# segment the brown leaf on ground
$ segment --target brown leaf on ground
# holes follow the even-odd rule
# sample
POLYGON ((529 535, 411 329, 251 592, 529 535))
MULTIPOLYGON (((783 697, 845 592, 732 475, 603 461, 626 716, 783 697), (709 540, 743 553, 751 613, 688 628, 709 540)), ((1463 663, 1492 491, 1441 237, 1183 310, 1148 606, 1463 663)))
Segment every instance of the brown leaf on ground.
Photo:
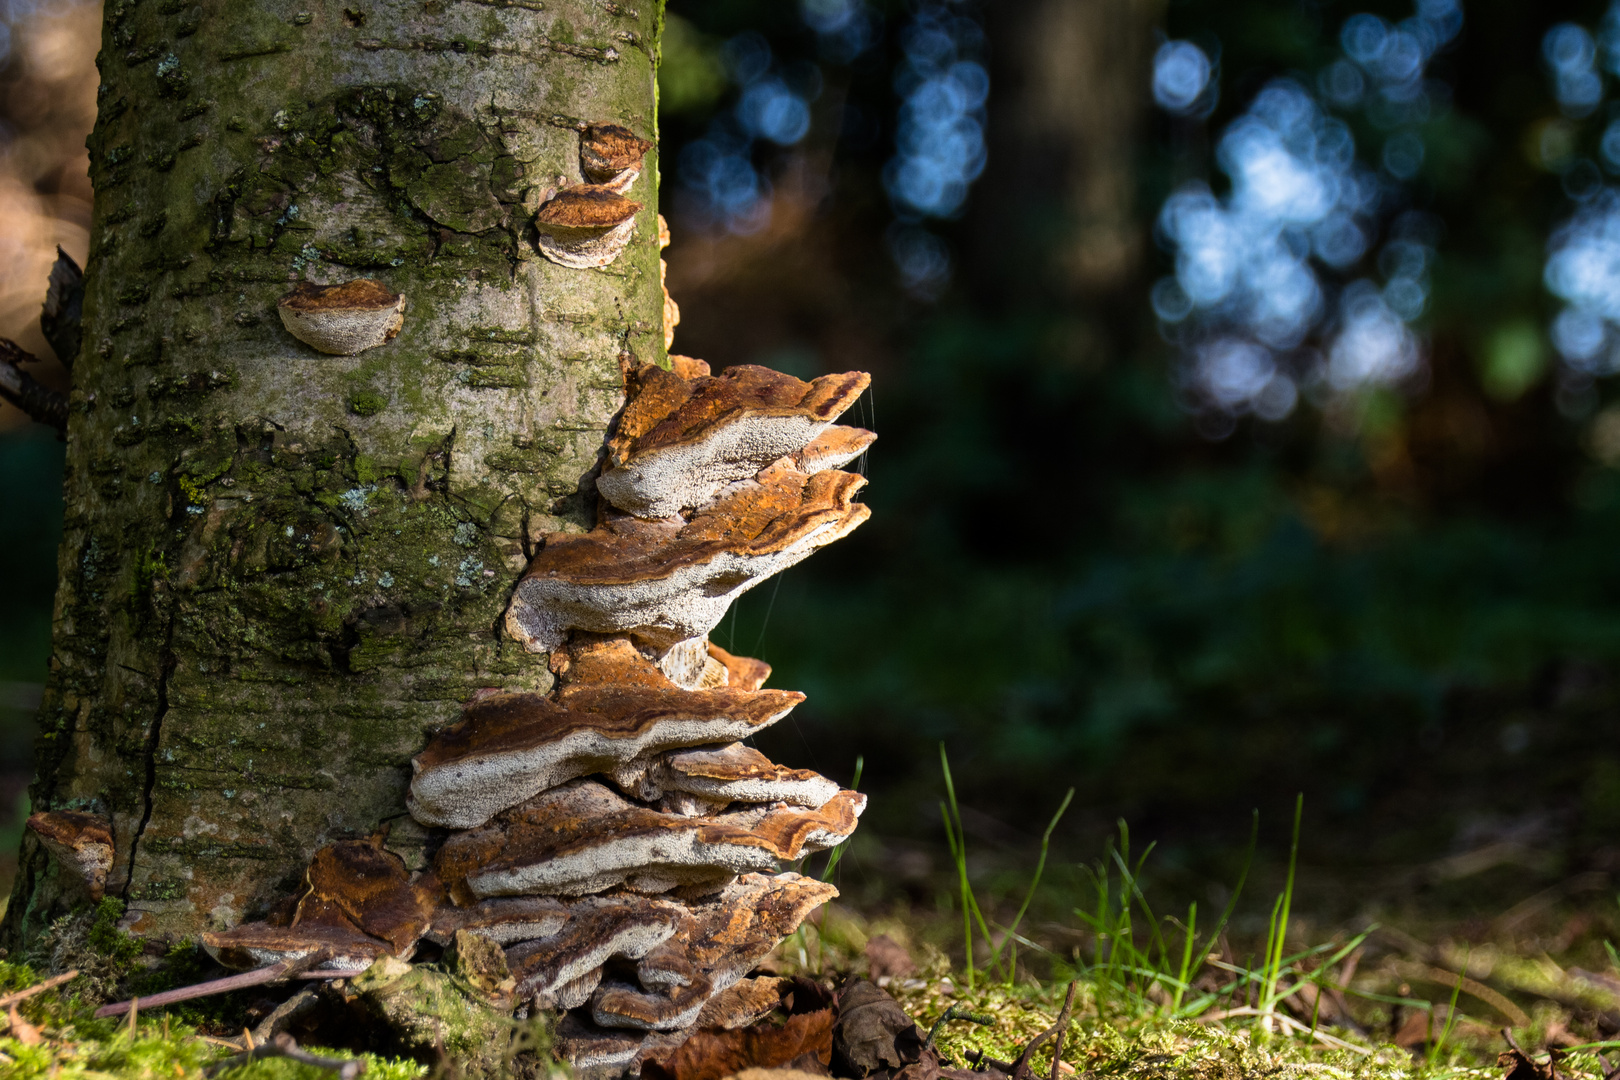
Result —
POLYGON ((720 1080, 748 1069, 767 1069, 786 1066, 824 1076, 831 1060, 834 1014, 830 1008, 791 1016, 780 1027, 766 1022, 734 1030, 699 1030, 677 1048, 651 1056, 641 1067, 642 1080, 720 1080))
POLYGON ((1446 1027, 1446 1006, 1437 1006, 1432 1014, 1429 1010, 1418 1009, 1411 1012, 1393 1035, 1392 1042, 1406 1050, 1416 1050, 1434 1041, 1446 1027))
MULTIPOLYGON (((853 979, 843 988, 838 1001, 839 1020, 834 1039, 834 1049, 844 1070, 856 1077, 865 1077, 882 1069, 899 1069, 921 1062, 923 1055, 923 1038, 916 1025, 892 997, 866 979, 853 979)), ((931 1077, 919 1076, 908 1080, 931 1080, 931 1077)))
POLYGON ((1517 1046, 1498 1055, 1497 1066, 1505 1070, 1502 1080, 1568 1080, 1559 1070, 1558 1065, 1565 1055, 1557 1048, 1549 1049, 1546 1062, 1536 1062, 1517 1046))
POLYGON ((22 1017, 16 1006, 12 1005, 8 1011, 9 1027, 8 1035, 25 1046, 38 1046, 44 1041, 39 1028, 22 1017))
POLYGON ((921 1054, 921 1059, 898 1070, 882 1069, 871 1074, 870 1080, 1007 1080, 1007 1073, 989 1065, 981 1070, 955 1067, 943 1067, 935 1051, 929 1048, 921 1054))
POLYGON ((790 1015, 815 1012, 830 1008, 837 1010, 838 997, 830 989, 803 975, 798 975, 780 981, 780 997, 782 1009, 790 1015))
POLYGON ((880 934, 871 938, 866 945, 865 954, 868 961, 870 974, 873 980, 896 977, 907 977, 915 974, 918 968, 907 950, 887 935, 880 934))

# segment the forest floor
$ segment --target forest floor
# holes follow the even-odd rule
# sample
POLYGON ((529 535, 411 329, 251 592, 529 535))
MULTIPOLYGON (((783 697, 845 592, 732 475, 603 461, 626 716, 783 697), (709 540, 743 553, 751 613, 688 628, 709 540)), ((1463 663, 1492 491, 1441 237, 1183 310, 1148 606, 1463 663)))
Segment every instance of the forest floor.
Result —
MULTIPOLYGON (((1152 920, 1128 870, 1076 917, 1090 935, 1059 954, 1065 935, 1049 923, 1006 933, 1018 918, 1017 908, 967 901, 976 960, 971 972, 961 958, 965 932, 960 912, 894 907, 881 914, 830 904, 762 966, 762 974, 808 977, 831 987, 866 977, 888 992, 924 1035, 938 1024, 934 1045, 944 1074, 992 1061, 1007 1074, 1031 1040, 1055 1024, 1071 982, 1075 992, 1057 1079, 1220 1080, 1247 1078, 1574 1080, 1613 1080, 1620 1035, 1620 963, 1604 935, 1616 903, 1610 895, 1560 893, 1508 913, 1493 926, 1443 924, 1346 928, 1305 940, 1287 888, 1277 896, 1267 934, 1234 953, 1242 935, 1214 924, 1187 943, 1184 920, 1152 920)), ((150 1080, 228 1076, 235 1080, 329 1076, 337 1061, 322 1069, 280 1057, 220 1068, 251 1045, 245 1032, 296 989, 264 987, 164 1010, 140 1010, 135 1019, 91 1019, 95 1005, 128 993, 138 948, 109 933, 110 923, 84 935, 106 961, 73 981, 24 997, 18 993, 41 981, 25 964, 0 963, 0 1077, 150 1080)), ((354 1039, 329 1052, 341 1059, 361 1059, 376 1080, 460 1074, 453 1054, 362 1054, 354 1039)), ((1028 1080, 1053 1077, 1050 1040, 1029 1058, 1028 1080)), ((688 1062, 662 1075, 678 1080, 707 1080, 728 1074, 688 1062)), ((567 1075, 541 1055, 517 1075, 567 1075)), ((181 979, 216 974, 192 957, 179 963, 181 979)), ((331 1027, 299 1035, 315 1046, 338 1043, 331 1027)), ((938 1080, 931 1070, 897 1080, 938 1080)))

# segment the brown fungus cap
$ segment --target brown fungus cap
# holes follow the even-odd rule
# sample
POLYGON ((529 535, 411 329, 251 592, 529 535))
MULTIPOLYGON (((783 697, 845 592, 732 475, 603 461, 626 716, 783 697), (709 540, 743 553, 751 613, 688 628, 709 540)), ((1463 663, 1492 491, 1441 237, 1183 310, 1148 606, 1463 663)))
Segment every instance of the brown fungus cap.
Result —
POLYGON ((648 521, 611 515, 588 535, 552 534, 517 587, 506 618, 508 632, 533 652, 549 652, 561 643, 571 628, 601 633, 626 633, 663 650, 687 638, 707 637, 737 597, 762 580, 801 561, 819 547, 843 537, 867 519, 870 509, 854 500, 865 478, 831 469, 810 476, 781 465, 735 485, 689 520, 648 521))
POLYGON ((687 886, 720 886, 739 873, 776 869, 777 862, 836 845, 853 832, 866 797, 844 790, 822 807, 812 811, 776 806, 704 817, 681 817, 640 806, 594 780, 577 780, 545 792, 499 815, 487 825, 452 836, 439 851, 435 867, 455 897, 466 900, 499 895, 549 894, 582 895, 622 886, 638 892, 659 893, 687 886))
POLYGON ((669 370, 680 378, 688 380, 707 377, 711 375, 710 365, 705 361, 695 358, 671 353, 668 358, 671 366, 669 370))
POLYGON ((711 642, 707 642, 707 654, 727 670, 727 687, 740 690, 757 690, 762 688, 772 672, 771 665, 761 660, 733 655, 711 642))
POLYGON ((875 433, 859 428, 836 425, 830 427, 800 451, 790 456, 793 466, 803 473, 810 474, 833 468, 840 468, 857 458, 868 450, 877 437, 875 433))
POLYGON ((764 367, 746 365, 727 368, 721 375, 687 378, 648 364, 634 372, 631 396, 608 442, 609 464, 597 482, 598 490, 617 508, 642 518, 661 518, 705 504, 726 485, 752 475, 778 459, 804 449, 859 397, 869 384, 869 375, 859 372, 822 376, 808 383, 764 367))
POLYGON ((462 721, 438 735, 411 761, 414 773, 407 806, 422 824, 455 828, 471 828, 549 788, 584 775, 628 769, 638 774, 660 752, 746 737, 782 718, 804 698, 801 694, 779 691, 682 691, 675 688, 604 683, 578 686, 555 701, 535 694, 499 694, 469 704, 462 721))
POLYGON ((397 335, 403 324, 404 294, 395 294, 373 279, 359 278, 342 284, 323 286, 304 282, 280 299, 277 306, 283 325, 293 336, 321 352, 336 355, 351 355, 383 344, 397 335))
POLYGON ((380 847, 380 837, 364 840, 338 842, 321 847, 310 860, 289 927, 263 922, 243 924, 229 931, 203 934, 204 945, 218 961, 229 967, 248 968, 325 953, 321 969, 358 971, 385 954, 407 960, 428 928, 431 916, 443 893, 431 874, 413 884, 400 858, 380 847))
POLYGON ((540 251, 550 260, 568 268, 583 269, 606 266, 615 260, 628 242, 642 204, 626 198, 605 185, 583 184, 562 189, 541 206, 534 219, 540 251))
POLYGON ((671 348, 674 342, 675 331, 682 318, 679 307, 670 294, 667 287, 667 262, 660 257, 660 284, 663 295, 662 322, 665 350, 671 348))
POLYGON ((777 803, 816 808, 828 804, 839 792, 838 784, 810 770, 794 769, 772 763, 762 753, 739 742, 722 747, 672 752, 663 756, 654 768, 649 769, 633 794, 644 801, 656 801, 672 791, 697 796, 710 802, 777 803))
POLYGON ((391 954, 388 944, 349 926, 308 924, 294 927, 278 927, 259 922, 243 924, 229 931, 203 933, 202 940, 207 951, 222 965, 241 971, 283 962, 303 960, 315 953, 324 953, 318 969, 358 973, 380 958, 391 954))
POLYGON ((592 124, 582 132, 580 147, 580 160, 582 171, 589 181, 620 193, 627 191, 641 171, 644 155, 654 144, 641 138, 625 127, 609 123, 592 124))
POLYGON ((606 982, 591 999, 592 1020, 601 1027, 625 1027, 655 1030, 674 1030, 692 1025, 709 999, 736 984, 785 937, 793 933, 812 910, 838 894, 834 886, 795 874, 770 875, 750 874, 742 877, 710 901, 690 906, 675 936, 653 950, 637 965, 637 985, 616 981, 606 982))
POLYGON ((710 654, 708 641, 703 637, 685 639, 670 647, 658 660, 658 669, 671 683, 684 689, 693 690, 724 688, 729 685, 729 673, 723 664, 710 654))
POLYGON ((507 949, 508 966, 517 981, 517 994, 523 998, 539 998, 538 1008, 575 1007, 585 1001, 599 982, 602 965, 613 959, 639 960, 675 934, 685 910, 678 904, 635 895, 587 897, 567 902, 570 918, 565 925, 549 937, 518 943, 507 949), (556 998, 567 986, 572 1001, 556 998), (580 984, 589 977, 588 987, 580 984))
POLYGON ((395 956, 407 955, 426 931, 436 900, 432 883, 412 884, 401 857, 382 849, 374 839, 332 843, 316 851, 305 874, 306 891, 300 899, 293 923, 294 928, 306 922, 333 922, 315 915, 317 905, 330 904, 359 930, 387 942, 395 956))
POLYGON ((607 1080, 636 1075, 643 1061, 650 1056, 680 1045, 690 1036, 688 1031, 656 1032, 599 1027, 582 1011, 567 1012, 557 1026, 555 1036, 557 1051, 572 1067, 581 1080, 607 1080))
POLYGON ((442 946, 449 945, 459 933, 473 933, 487 938, 500 945, 551 937, 561 931, 571 918, 572 908, 557 898, 523 896, 493 898, 468 906, 440 905, 434 912, 424 938, 442 946))
POLYGON ((113 840, 108 821, 99 815, 74 811, 41 811, 29 816, 26 827, 34 833, 60 868, 60 872, 94 901, 98 901, 104 896, 106 877, 111 868, 114 854, 113 840))

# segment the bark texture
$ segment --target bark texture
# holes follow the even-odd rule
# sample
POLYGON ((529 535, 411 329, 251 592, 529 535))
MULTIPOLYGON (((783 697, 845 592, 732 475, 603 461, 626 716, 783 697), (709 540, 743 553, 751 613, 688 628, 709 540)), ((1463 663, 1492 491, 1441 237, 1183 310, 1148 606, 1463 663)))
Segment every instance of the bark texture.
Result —
MULTIPOLYGON (((82 352, 75 367, 52 672, 42 717, 34 807, 105 814, 116 844, 106 892, 129 901, 126 925, 138 933, 189 934, 236 923, 292 889, 316 847, 391 825, 389 846, 420 866, 421 831, 404 811, 410 756, 480 688, 547 690, 545 661, 500 636, 501 614, 539 534, 590 528, 589 489, 607 424, 623 402, 623 371, 663 359, 655 150, 628 195, 643 205, 628 249, 605 269, 569 270, 537 256, 532 216, 553 188, 580 181, 579 127, 606 120, 653 139, 659 0, 109 0, 102 44, 99 119, 89 143, 96 194, 82 352), (299 281, 328 284, 364 276, 407 296, 402 332, 388 344, 350 357, 319 354, 283 329, 275 303, 299 281)), ((9 943, 34 932, 60 908, 54 868, 30 838, 7 918, 9 943)))

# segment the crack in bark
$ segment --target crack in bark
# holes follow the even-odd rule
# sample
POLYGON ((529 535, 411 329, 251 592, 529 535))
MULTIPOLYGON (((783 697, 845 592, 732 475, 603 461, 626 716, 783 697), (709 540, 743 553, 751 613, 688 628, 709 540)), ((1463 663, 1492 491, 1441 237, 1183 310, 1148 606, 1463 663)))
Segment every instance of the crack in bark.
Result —
POLYGON ((146 771, 143 794, 143 809, 141 819, 131 839, 126 879, 120 894, 127 907, 132 887, 140 842, 153 814, 157 767, 157 752, 163 724, 168 710, 168 681, 176 666, 176 660, 173 650, 173 637, 176 618, 171 614, 165 626, 164 641, 160 654, 160 673, 157 685, 157 699, 155 713, 149 732, 144 756, 146 771))

